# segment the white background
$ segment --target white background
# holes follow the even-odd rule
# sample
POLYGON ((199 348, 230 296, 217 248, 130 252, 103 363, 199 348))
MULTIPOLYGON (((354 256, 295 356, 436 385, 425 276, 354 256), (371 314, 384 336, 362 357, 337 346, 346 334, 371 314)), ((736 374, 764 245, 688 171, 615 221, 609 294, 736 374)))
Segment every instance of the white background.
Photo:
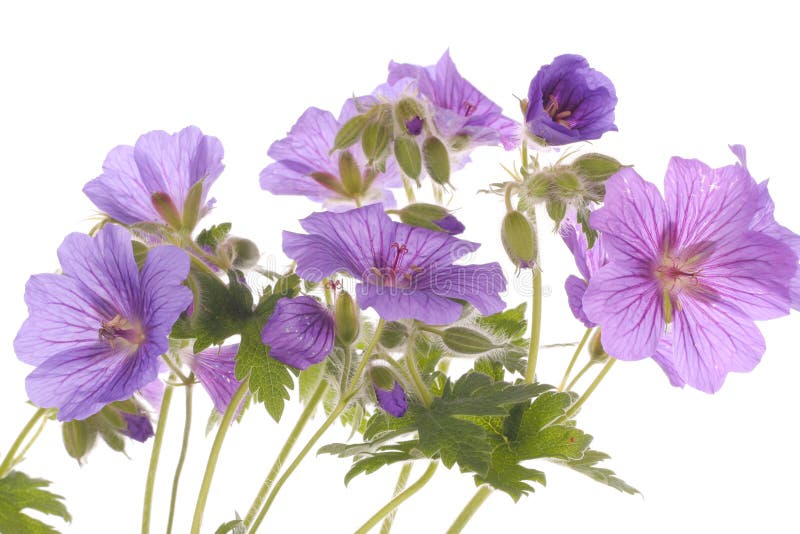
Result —
MULTIPOLYGON (((800 231, 796 53, 800 44, 794 18, 779 2, 720 3, 721 9, 698 2, 612 4, 608 2, 433 2, 419 2, 193 3, 189 4, 28 2, 0 6, 0 149, 2 153, 2 303, 0 379, 0 450, 6 450, 33 410, 25 404, 24 378, 32 369, 15 359, 11 342, 26 315, 22 289, 29 274, 57 269, 56 249, 67 232, 89 230, 94 209, 81 192, 82 185, 99 174, 107 151, 155 128, 174 131, 193 123, 224 142, 226 169, 212 191, 219 203, 207 222, 233 221, 236 233, 255 239, 268 261, 281 268, 286 262, 280 251, 280 231, 317 208, 306 199, 274 197, 258 188, 258 173, 268 162, 266 151, 309 105, 337 111, 347 96, 367 93, 384 80, 389 60, 432 65, 448 46, 460 72, 516 118, 518 101, 538 67, 564 52, 580 53, 615 82, 619 98, 616 133, 609 134, 594 147, 629 164, 660 185, 669 156, 696 157, 716 166, 733 162, 727 143, 746 144, 753 175, 770 181, 779 222, 800 231)), ((548 464, 548 485, 515 505, 503 494, 492 495, 464 532, 478 533, 503 529, 530 532, 798 532, 797 445, 798 313, 762 326, 769 346, 761 364, 749 375, 732 375, 717 396, 672 388, 651 361, 618 364, 579 416, 580 427, 596 436, 594 447, 612 454, 610 466, 645 495, 626 496, 548 464)), ((65 496, 75 521, 62 529, 70 533, 138 532, 149 445, 130 444, 127 459, 100 446, 82 469, 62 451, 59 424, 50 424, 21 469, 54 480, 53 490, 65 496)), ((397 470, 357 478, 346 491, 341 480, 349 463, 328 457, 311 458, 287 484, 263 526, 265 532, 351 532, 389 498, 397 470)), ((221 522, 245 511, 299 410, 294 397, 280 427, 259 408, 229 432, 205 517, 204 532, 212 532, 221 522)), ((497 243, 501 201, 474 192, 503 177, 497 163, 511 163, 518 156, 498 149, 479 149, 474 164, 454 179, 459 190, 451 203, 467 226, 465 238, 485 243, 474 261, 500 260, 514 276, 497 243)), ((400 510, 395 533, 443 532, 474 491, 471 478, 440 468, 434 481, 400 510)), ((576 270, 556 238, 547 237, 544 250, 546 297, 543 344, 578 340, 583 327, 569 316, 562 281, 576 270)), ((210 403, 198 389, 195 427, 180 499, 176 532, 186 532, 210 441, 202 435, 210 403)), ((180 437, 183 395, 176 393, 157 489, 153 532, 162 532, 169 486, 180 437)), ((540 375, 544 381, 558 381, 571 351, 556 348, 541 354, 540 375)), ((525 281, 512 283, 507 302, 518 303, 529 296, 525 281)), ((338 428, 324 442, 347 438, 338 428)))

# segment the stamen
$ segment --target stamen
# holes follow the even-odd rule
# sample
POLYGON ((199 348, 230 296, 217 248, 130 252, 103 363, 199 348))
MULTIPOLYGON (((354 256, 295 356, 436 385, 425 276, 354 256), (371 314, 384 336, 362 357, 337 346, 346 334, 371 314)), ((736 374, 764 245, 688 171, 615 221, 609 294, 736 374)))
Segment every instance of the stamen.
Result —
POLYGON ((391 244, 391 249, 396 250, 396 255, 391 269, 392 273, 396 274, 397 268, 399 264, 403 257, 407 254, 408 250, 407 246, 404 244, 400 244, 395 242, 391 244))
POLYGON ((106 341, 113 347, 120 338, 131 345, 139 345, 144 341, 145 337, 141 330, 132 324, 118 313, 115 317, 108 321, 101 321, 101 325, 98 331, 98 338, 106 341))
POLYGON ((469 117, 474 113, 477 108, 477 105, 471 103, 466 101, 462 102, 461 106, 465 111, 464 110, 464 115, 465 117, 469 117))

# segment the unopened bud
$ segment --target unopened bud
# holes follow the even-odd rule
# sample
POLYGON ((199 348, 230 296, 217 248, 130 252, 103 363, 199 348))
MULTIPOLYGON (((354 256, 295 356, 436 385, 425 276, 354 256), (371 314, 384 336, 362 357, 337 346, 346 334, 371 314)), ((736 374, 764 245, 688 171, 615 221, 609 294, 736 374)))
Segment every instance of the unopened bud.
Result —
POLYGON ((257 264, 260 257, 260 253, 255 243, 248 239, 237 237, 230 237, 218 246, 218 252, 228 258, 229 263, 238 269, 244 270, 252 268, 257 264))
POLYGON ((418 145, 415 139, 407 136, 400 136, 395 139, 393 146, 395 158, 402 171, 409 177, 415 180, 419 179, 422 167, 422 156, 418 145))
POLYGON ((386 150, 392 133, 390 128, 380 116, 365 126, 361 139, 363 152, 370 162, 380 159, 386 150))
POLYGON ((415 136, 421 133, 424 120, 422 119, 425 115, 422 105, 415 99, 407 97, 398 101, 394 109, 395 117, 398 124, 406 133, 415 136))
POLYGON ((338 164, 341 182, 344 189, 350 196, 356 197, 360 195, 363 186, 361 173, 358 165, 350 151, 345 150, 340 153, 338 164))
POLYGON ((94 445, 96 438, 96 431, 90 427, 90 422, 81 420, 75 420, 62 423, 62 437, 65 448, 69 456, 81 462, 85 457, 94 445))
POLYGON ((370 379, 374 385, 384 390, 393 390, 396 380, 394 375, 385 365, 372 365, 370 368, 370 379))
POLYGON ((347 121, 339 130, 336 135, 333 148, 331 152, 334 150, 347 148, 353 145, 361 136, 367 124, 367 116, 362 114, 354 117, 347 121))
POLYGON ((552 191, 556 197, 563 200, 567 200, 581 196, 583 192, 583 187, 580 179, 575 173, 559 167, 557 172, 552 179, 552 191))
POLYGON ((151 195, 151 203, 157 212, 168 225, 175 229, 180 229, 182 225, 181 216, 171 197, 167 193, 161 192, 156 192, 151 195))
POLYGON ((487 352, 498 347, 481 332, 464 327, 452 327, 444 330, 441 336, 442 342, 450 349, 458 353, 467 354, 479 354, 487 352))
POLYGON ((446 209, 438 205, 423 203, 415 203, 408 205, 398 212, 402 222, 409 225, 421 227, 454 235, 464 232, 464 226, 446 209))
POLYGON ((440 185, 448 185, 450 177, 450 163, 448 150, 442 141, 436 137, 428 137, 423 144, 423 152, 425 167, 428 173, 434 181, 440 185))
POLYGON ((349 346, 357 340, 359 334, 360 326, 359 312, 352 297, 348 293, 343 291, 337 298, 335 306, 335 334, 338 341, 345 346, 349 346))
POLYGON ((596 182, 604 182, 617 172, 622 168, 622 164, 610 157, 600 154, 593 153, 582 155, 571 163, 571 167, 587 181, 596 182))
POLYGON ((408 330, 405 325, 397 321, 393 321, 385 324, 384 328, 381 334, 379 341, 382 346, 389 349, 398 347, 405 341, 408 336, 408 330))
POLYGON ((518 211, 510 211, 505 216, 503 220, 501 232, 501 239, 508 256, 517 267, 524 268, 530 268, 534 265, 537 255, 537 245, 535 231, 525 215, 518 211))
POLYGON ((602 346, 601 339, 601 332, 599 327, 595 332, 590 340, 588 348, 590 357, 592 363, 604 363, 609 357, 602 346))

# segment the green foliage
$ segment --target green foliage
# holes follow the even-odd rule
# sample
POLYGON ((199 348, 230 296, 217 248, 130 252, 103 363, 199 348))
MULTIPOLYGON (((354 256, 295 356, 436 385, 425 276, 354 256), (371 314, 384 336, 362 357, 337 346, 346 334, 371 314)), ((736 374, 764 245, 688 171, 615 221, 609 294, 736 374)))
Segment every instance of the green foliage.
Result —
POLYGON ((236 515, 236 519, 227 522, 221 525, 215 532, 215 534, 245 534, 246 528, 243 519, 242 521, 237 513, 236 515))
POLYGON ((208 247, 212 250, 227 237, 232 227, 232 223, 222 223, 218 225, 214 225, 207 229, 202 230, 198 235, 195 242, 202 247, 208 247))
POLYGON ((0 480, 0 533, 7 534, 47 534, 58 533, 52 527, 23 513, 24 509, 30 509, 49 515, 57 516, 69 522, 71 517, 62 501, 63 497, 42 489, 49 486, 51 482, 41 479, 34 479, 18 471, 13 471, 0 480))
POLYGON ((68 454, 82 464, 97 442, 98 435, 113 451, 125 453, 125 440, 127 428, 127 424, 122 416, 123 413, 136 414, 141 413, 132 400, 113 402, 104 407, 97 413, 85 419, 65 422, 62 425, 62 437, 65 448, 68 454))
POLYGON ((575 459, 564 461, 555 461, 591 478, 596 481, 625 493, 633 495, 640 492, 616 476, 614 471, 606 468, 601 468, 596 466, 598 462, 611 458, 607 454, 593 450, 587 450, 582 459, 575 459))

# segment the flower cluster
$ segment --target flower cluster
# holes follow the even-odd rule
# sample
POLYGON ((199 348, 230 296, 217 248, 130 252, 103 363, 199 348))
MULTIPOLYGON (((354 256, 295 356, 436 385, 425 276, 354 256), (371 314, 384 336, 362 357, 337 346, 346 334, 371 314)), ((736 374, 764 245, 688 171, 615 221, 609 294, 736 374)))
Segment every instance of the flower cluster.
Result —
MULTIPOLYGON (((354 459, 346 480, 397 462, 431 461, 427 474, 358 530, 367 531, 430 478, 437 463, 469 473, 481 488, 468 507, 478 506, 489 487, 519 499, 546 475, 527 466, 530 459, 549 459, 627 494, 638 491, 598 463, 609 456, 590 448, 592 437, 577 427, 576 414, 616 362, 652 358, 674 384, 716 393, 729 373, 752 371, 765 353, 765 341, 755 323, 800 310, 800 236, 776 222, 768 186, 750 176, 743 146, 731 147, 739 162, 718 168, 675 156, 668 164, 663 195, 629 166, 579 145, 615 130, 616 91, 610 80, 579 55, 560 55, 533 76, 519 123, 505 116, 497 105, 460 74, 447 51, 434 66, 390 63, 386 80, 370 94, 346 99, 338 115, 311 106, 267 153, 272 160, 259 175, 262 188, 276 195, 300 195, 322 204, 323 210, 298 219, 303 232, 283 230, 282 250, 291 263, 280 273, 259 265, 261 254, 254 241, 231 234, 231 222, 196 228, 215 203, 208 192, 223 170, 221 142, 191 126, 173 134, 155 130, 109 152, 100 175, 83 189, 104 216, 90 234, 70 233, 59 248, 60 273, 32 275, 24 291, 29 313, 13 344, 19 360, 34 367, 26 382, 28 397, 40 409, 35 417, 62 421, 66 453, 82 463, 99 436, 114 450, 124 450, 125 437, 142 443, 154 435, 154 409, 160 413, 145 501, 143 532, 149 529, 155 471, 172 393, 184 387, 187 403, 182 449, 174 480, 170 527, 190 433, 193 385, 205 388, 219 426, 195 508, 191 532, 198 532, 223 438, 251 404, 259 403, 279 422, 297 379, 305 407, 246 517, 224 523, 218 531, 255 532, 287 479, 330 426, 341 420, 363 443, 329 444, 320 451, 354 459), (495 224, 512 266, 532 278, 531 306, 505 307, 507 283, 500 262, 474 263, 470 256, 482 245, 456 236, 472 234, 442 198, 457 185, 451 175, 469 163, 471 151, 483 145, 519 150, 521 164, 504 166, 510 178, 482 189, 503 197, 505 209, 495 224), (567 305, 587 329, 557 389, 536 375, 544 308, 539 227, 545 214, 555 224, 581 275, 566 278, 567 305), (296 440, 319 405, 327 418, 291 463, 286 461, 296 440), (594 363, 604 366, 580 396, 573 386, 594 363), (569 382, 571 370, 588 342, 589 363, 569 382), (469 369, 458 377, 449 367, 452 360, 468 360, 469 369), (433 201, 416 201, 427 181, 433 201)), ((0 466, 0 484, 22 456, 16 452, 31 423, 0 466)), ((64 508, 54 497, 42 510, 64 508)), ((0 532, 8 529, 0 513, 0 532)))

